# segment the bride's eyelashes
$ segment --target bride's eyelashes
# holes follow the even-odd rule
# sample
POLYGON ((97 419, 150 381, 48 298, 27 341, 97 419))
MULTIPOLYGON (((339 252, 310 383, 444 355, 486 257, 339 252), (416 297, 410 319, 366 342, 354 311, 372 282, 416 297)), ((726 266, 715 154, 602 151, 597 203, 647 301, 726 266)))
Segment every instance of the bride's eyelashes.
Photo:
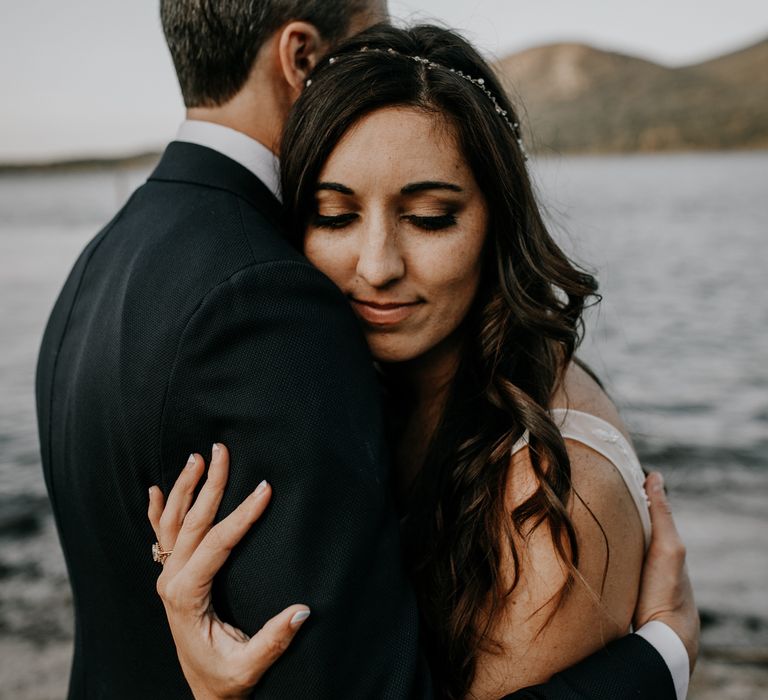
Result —
POLYGON ((435 231, 445 229, 450 227, 456 225, 457 221, 455 214, 451 213, 447 213, 443 215, 433 216, 427 216, 407 215, 403 217, 406 220, 418 227, 430 231, 435 231))
MULTIPOLYGON (((450 212, 444 214, 432 216, 407 215, 403 215, 401 219, 408 222, 421 229, 429 231, 436 231, 445 229, 456 225, 457 221, 455 213, 450 212)), ((319 228, 334 229, 340 229, 345 227, 359 217, 357 213, 348 213, 337 215, 324 215, 317 213, 314 218, 313 225, 319 228)))
POLYGON ((350 223, 359 216, 355 213, 348 213, 330 216, 317 213, 314 218, 313 225, 319 228, 336 229, 342 228, 350 223))

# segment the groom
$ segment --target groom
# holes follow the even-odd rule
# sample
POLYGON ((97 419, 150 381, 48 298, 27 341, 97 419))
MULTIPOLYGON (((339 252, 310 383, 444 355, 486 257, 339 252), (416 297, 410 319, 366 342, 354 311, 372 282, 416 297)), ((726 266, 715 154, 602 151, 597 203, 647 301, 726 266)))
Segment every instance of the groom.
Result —
MULTIPOLYGON (((387 17, 385 0, 165 0, 160 3, 163 25, 187 107, 187 119, 151 177, 81 254, 54 307, 41 348, 37 377, 38 416, 44 473, 70 575, 76 611, 75 647, 69 698, 189 698, 155 584, 158 571, 149 554, 153 536, 146 519, 147 487, 158 482, 167 493, 191 451, 207 453, 214 440, 229 445, 233 460, 222 512, 228 512, 265 478, 277 491, 268 516, 250 533, 217 580, 213 603, 222 617, 251 633, 285 605, 299 601, 311 604, 314 618, 259 686, 258 695, 271 698, 431 698, 429 676, 419 654, 417 612, 401 566, 395 513, 389 500, 387 459, 380 423, 377 387, 366 347, 345 298, 281 236, 277 157, 281 127, 314 64, 341 39, 387 17)), ((676 698, 684 697, 689 659, 677 634, 693 628, 690 598, 674 594, 684 582, 683 567, 652 558, 659 624, 622 640, 544 685, 515 694, 518 698, 676 698)))

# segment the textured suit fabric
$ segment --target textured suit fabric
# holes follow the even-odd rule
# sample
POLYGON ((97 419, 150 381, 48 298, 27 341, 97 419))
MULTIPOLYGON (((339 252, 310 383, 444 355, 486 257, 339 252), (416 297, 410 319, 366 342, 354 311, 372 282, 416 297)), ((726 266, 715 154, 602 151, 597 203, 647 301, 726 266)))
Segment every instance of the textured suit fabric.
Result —
MULTIPOLYGON (((231 557, 214 584, 214 604, 222 617, 252 634, 284 605, 307 602, 314 612, 286 654, 262 679, 256 697, 294 699, 431 698, 431 682, 418 650, 417 612, 401 566, 395 511, 391 502, 377 388, 368 352, 346 300, 332 284, 281 238, 278 202, 251 172, 212 150, 192 144, 171 143, 154 173, 79 257, 55 305, 41 347, 37 376, 38 417, 44 474, 71 579, 76 615, 75 646, 69 698, 189 698, 155 584, 160 569, 149 557, 154 536, 146 518, 148 486, 159 483, 167 494, 191 450, 208 455, 212 441, 222 441, 232 450, 231 475, 219 516, 228 513, 264 478, 274 485, 273 503, 231 557)), ((622 640, 544 685, 514 694, 511 698, 616 699, 629 687, 632 697, 674 700, 674 688, 662 658, 643 639, 622 640)))
POLYGON ((675 700, 676 695, 671 674, 654 647, 639 635, 628 635, 608 645, 577 665, 557 674, 548 683, 524 689, 508 696, 503 700, 586 700, 598 698, 608 700, 675 700))
POLYGON ((154 174, 80 256, 54 308, 43 341, 38 365, 37 396, 44 472, 71 579, 76 611, 75 651, 70 688, 71 698, 189 698, 155 585, 160 570, 149 555, 154 536, 146 518, 148 486, 159 483, 167 494, 191 451, 209 455, 212 442, 223 441, 232 451, 231 476, 219 515, 229 512, 265 478, 274 486, 273 501, 217 579, 213 601, 223 617, 251 634, 289 603, 306 602, 314 612, 290 649, 259 685, 258 698, 403 698, 428 694, 428 673, 419 663, 416 606, 402 572, 395 511, 390 501, 376 382, 367 348, 348 304, 337 288, 285 242, 279 233, 279 204, 251 172, 211 149, 172 142, 154 174))

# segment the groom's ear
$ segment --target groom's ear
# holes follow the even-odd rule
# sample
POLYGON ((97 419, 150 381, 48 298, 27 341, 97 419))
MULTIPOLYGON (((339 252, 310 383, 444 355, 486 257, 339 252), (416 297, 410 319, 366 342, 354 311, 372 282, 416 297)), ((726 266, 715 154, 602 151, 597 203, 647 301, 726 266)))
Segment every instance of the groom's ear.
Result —
POLYGON ((298 97, 303 88, 309 74, 328 49, 329 45, 322 37, 317 28, 308 22, 295 21, 284 26, 278 37, 278 56, 281 70, 286 81, 295 93, 294 97, 298 97))

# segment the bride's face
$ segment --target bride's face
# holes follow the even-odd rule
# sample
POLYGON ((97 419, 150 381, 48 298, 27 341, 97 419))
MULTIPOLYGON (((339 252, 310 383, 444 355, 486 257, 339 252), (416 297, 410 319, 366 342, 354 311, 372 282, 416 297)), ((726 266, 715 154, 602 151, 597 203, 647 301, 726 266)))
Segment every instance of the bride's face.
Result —
POLYGON ((481 271, 481 256, 487 228, 487 206, 472 173, 462 157, 451 126, 438 117, 408 108, 384 108, 364 118, 345 134, 325 164, 318 181, 316 194, 317 212, 305 231, 305 255, 346 294, 361 322, 374 357, 381 362, 404 362, 426 353, 451 336, 466 315, 477 290, 481 271))

